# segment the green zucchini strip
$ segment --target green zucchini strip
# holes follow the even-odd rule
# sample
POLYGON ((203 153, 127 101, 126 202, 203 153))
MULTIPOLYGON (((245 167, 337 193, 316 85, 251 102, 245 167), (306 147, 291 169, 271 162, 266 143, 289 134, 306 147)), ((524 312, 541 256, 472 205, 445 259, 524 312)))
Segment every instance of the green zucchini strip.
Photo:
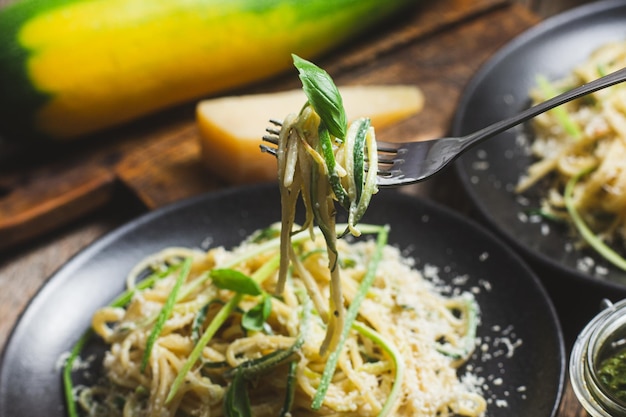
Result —
POLYGON ((348 228, 344 233, 349 232, 356 236, 360 236, 358 230, 356 230, 355 225, 358 220, 355 215, 361 203, 361 199, 364 188, 365 168, 365 154, 364 152, 366 139, 370 125, 370 120, 367 118, 360 118, 351 125, 348 131, 345 144, 346 154, 345 169, 353 174, 349 177, 349 186, 350 206, 348 210, 348 228))
POLYGON ((86 344, 93 334, 93 331, 90 329, 85 332, 74 346, 65 362, 63 370, 63 380, 64 390, 67 407, 68 417, 78 417, 78 413, 76 407, 76 402, 74 396, 74 389, 71 375, 74 362, 78 357, 86 344))
POLYGON ((128 290, 124 292, 113 301, 110 304, 111 307, 123 307, 127 305, 131 300, 133 296, 137 291, 142 290, 149 288, 153 286, 155 282, 168 276, 176 269, 182 265, 182 262, 169 266, 165 271, 158 271, 153 273, 144 279, 139 282, 132 290, 128 290))
MULTIPOLYGON (((78 417, 76 409, 73 390, 74 388, 71 378, 71 374, 74 362, 79 356, 81 352, 88 340, 93 334, 92 330, 87 330, 76 343, 73 348, 65 363, 63 371, 63 379, 65 395, 67 403, 69 417, 78 417)), ((155 272, 139 282, 135 288, 124 292, 109 304, 112 307, 122 307, 126 306, 136 292, 145 289, 150 288, 156 282, 172 273, 175 269, 180 267, 182 263, 178 263, 170 266, 167 270, 163 271, 155 272)), ((280 246, 280 238, 276 237, 261 244, 252 250, 232 259, 223 267, 231 267, 257 256, 262 253, 269 251, 278 249, 280 246)), ((292 242, 295 243, 301 242, 309 237, 309 230, 303 230, 293 235, 292 242)), ((374 225, 364 224, 360 226, 362 233, 370 234, 377 233, 381 227, 374 225)), ((344 230, 348 224, 337 224, 337 231, 344 230)), ((227 303, 226 308, 230 308, 227 303)))
POLYGON ((155 324, 148 338, 146 348, 143 355, 139 371, 144 372, 151 354, 152 349, 154 344, 161 333, 164 325, 168 318, 170 317, 175 304, 178 298, 178 294, 183 283, 188 276, 191 268, 192 258, 186 258, 183 263, 182 267, 174 286, 160 311, 155 324))
POLYGON ((365 170, 365 153, 364 153, 366 138, 370 125, 370 120, 367 118, 363 118, 356 121, 358 127, 355 138, 353 153, 353 172, 355 184, 355 197, 354 201, 355 203, 359 201, 363 190, 365 170))
MULTIPOLYGON (((73 347, 68 357, 65 362, 63 370, 63 380, 64 390, 68 411, 68 417, 78 417, 74 395, 74 386, 71 377, 74 362, 79 356, 87 342, 93 335, 93 331, 89 328, 81 337, 73 347)), ((149 288, 153 286, 155 282, 166 277, 182 264, 183 262, 169 266, 166 270, 153 273, 138 283, 135 288, 124 292, 110 303, 109 306, 114 307, 123 307, 127 305, 137 291, 149 288)))
MULTIPOLYGON (((353 232, 357 237, 360 233, 355 225, 359 222, 369 206, 372 196, 379 191, 376 183, 377 179, 377 169, 368 170, 364 179, 362 179, 362 188, 360 191, 358 201, 355 207, 351 207, 348 223, 353 225, 353 232)), ((368 152, 368 159, 370 167, 376 167, 378 163, 376 140, 373 133, 373 130, 369 128, 369 119, 368 121, 368 129, 365 130, 363 140, 367 143, 366 147, 368 152)), ((364 171, 364 159, 362 156, 360 163, 363 167, 360 169, 364 171)), ((360 145, 362 151, 365 145, 360 145)))
MULTIPOLYGON (((166 399, 166 403, 171 401, 180 387, 190 369, 197 361, 201 355, 204 348, 237 306, 243 297, 242 293, 235 293, 235 295, 220 309, 207 328, 177 375, 166 399)), ((277 254, 255 271, 252 277, 256 282, 260 283, 267 278, 278 268, 280 256, 277 254)), ((231 261, 228 265, 233 266, 236 265, 231 261)))
POLYGON ((474 298, 469 296, 460 298, 463 304, 466 316, 467 326, 466 333, 462 339, 462 346, 458 348, 455 348, 451 346, 438 344, 437 349, 439 352, 455 360, 466 359, 471 355, 475 348, 476 344, 476 335, 478 324, 478 316, 479 308, 474 298))
POLYGON ((291 411, 295 397, 296 382, 297 368, 298 363, 295 360, 289 363, 289 370, 288 374, 287 381, 286 393, 283 405, 279 414, 279 417, 286 417, 291 416, 291 411))
POLYGON ((182 287, 179 294, 179 299, 185 299, 194 291, 207 281, 210 277, 210 273, 207 271, 201 274, 201 275, 182 287))
POLYGON ((340 270, 338 267, 338 251, 336 246, 337 238, 335 219, 334 207, 333 203, 328 195, 328 183, 325 181, 320 181, 319 168, 318 164, 313 164, 311 172, 311 201, 319 202, 321 204, 313 204, 312 209, 317 224, 322 233, 326 243, 331 280, 329 302, 329 312, 327 320, 327 329, 325 337, 320 347, 320 355, 324 356, 327 351, 335 349, 339 340, 341 330, 344 326, 345 315, 341 285, 340 270))
POLYGON ((224 376, 232 380, 226 391, 224 406, 226 416, 235 416, 248 415, 250 411, 249 397, 247 392, 248 382, 276 367, 290 360, 290 368, 288 376, 287 391, 283 408, 287 414, 293 402, 294 390, 295 368, 296 362, 290 359, 303 346, 308 330, 312 309, 312 302, 307 294, 300 294, 303 299, 300 331, 293 344, 288 349, 280 349, 261 357, 244 362, 238 366, 227 371, 224 376))
POLYGON ((248 381, 243 376, 240 369, 234 376, 228 388, 225 393, 223 403, 223 409, 225 417, 253 417, 251 409, 250 401, 247 390, 248 381))
POLYGON ((352 326, 356 331, 375 342, 390 356, 394 364, 395 370, 395 377, 392 387, 383 407, 377 417, 385 417, 391 414, 395 406, 402 391, 401 390, 404 377, 405 368, 402 356, 401 354, 393 344, 389 342, 381 335, 373 329, 358 322, 354 322, 352 326))
POLYGON ((172 400, 190 369, 200 357, 204 348, 226 320, 235 309, 243 297, 241 293, 236 293, 218 312, 196 344, 189 357, 177 375, 177 376, 173 383, 167 398, 166 399, 166 403, 168 403, 172 400))
POLYGON ((226 372, 224 376, 227 378, 233 377, 235 373, 240 372, 244 378, 249 379, 256 377, 285 362, 301 348, 304 343, 309 330, 312 312, 312 302, 308 295, 304 295, 303 298, 301 323, 299 333, 292 345, 285 349, 279 349, 261 357, 249 360, 226 372))
MULTIPOLYGON (((550 110, 555 115, 560 125, 564 128, 567 133, 577 140, 582 136, 582 132, 576 123, 571 118, 566 109, 562 105, 550 110)), ((558 93, 552 84, 548 80, 545 76, 538 76, 537 81, 539 88, 546 99, 549 99, 557 95, 558 93)))
POLYGON ((375 278, 378 265, 382 257, 382 253, 388 237, 389 226, 379 226, 377 240, 376 249, 368 265, 366 274, 363 279, 355 296, 347 310, 344 321, 344 325, 341 330, 341 334, 334 350, 330 353, 322 374, 321 380, 312 402, 311 408, 317 410, 321 407, 335 371, 340 354, 347 339, 351 328, 356 319, 361 304, 368 292, 375 278))
POLYGON ((206 318, 210 308, 214 304, 219 304, 223 306, 225 303, 221 300, 215 299, 208 302, 199 310, 194 318, 192 325, 191 337, 193 342, 196 343, 198 342, 200 338, 201 328, 203 323, 206 318))
POLYGON ((573 191, 576 184, 580 178, 588 174, 593 168, 582 170, 576 175, 571 178, 566 185, 564 196, 565 206, 577 229, 585 241, 603 257, 611 263, 622 270, 626 270, 626 260, 606 244, 587 226, 575 207, 573 199, 573 191))
POLYGON ((350 200, 346 191, 341 183, 341 180, 336 168, 336 162, 330 134, 323 121, 321 121, 318 130, 319 141, 320 141, 319 145, 328 170, 328 176, 334 195, 338 202, 344 209, 349 210, 350 206, 350 200))

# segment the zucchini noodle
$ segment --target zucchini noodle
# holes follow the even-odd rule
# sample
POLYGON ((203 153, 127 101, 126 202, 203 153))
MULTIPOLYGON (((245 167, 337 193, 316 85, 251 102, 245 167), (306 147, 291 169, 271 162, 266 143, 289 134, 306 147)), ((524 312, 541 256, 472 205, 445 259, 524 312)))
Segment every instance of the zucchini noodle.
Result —
MULTIPOLYGON (((542 194, 540 213, 548 218, 561 220, 573 226, 580 237, 580 246, 588 245, 619 268, 626 269, 625 252, 626 230, 626 89, 623 85, 616 85, 581 98, 534 118, 532 122, 534 137, 531 147, 532 154, 537 158, 518 183, 516 191, 521 194, 535 186, 542 194)), ((545 100, 556 94, 586 83, 626 66, 626 42, 613 42, 601 46, 564 78, 551 82, 540 76, 537 88, 531 91, 531 97, 535 103, 545 100)))
MULTIPOLYGON (((356 236, 361 234, 355 224, 363 214, 372 194, 376 192, 375 178, 376 170, 369 170, 363 179, 364 161, 363 149, 366 145, 370 152, 370 166, 376 166, 376 147, 374 129, 369 125, 369 119, 359 119, 349 127, 345 141, 336 141, 330 145, 333 149, 323 150, 319 132, 321 121, 314 109, 310 106, 305 106, 299 115, 288 115, 283 123, 279 139, 278 159, 279 185, 281 191, 283 216, 283 227, 280 277, 278 285, 279 291, 283 288, 289 264, 294 264, 296 269, 301 270, 300 262, 291 248, 290 237, 295 220, 297 199, 302 196, 306 211, 305 225, 310 228, 317 224, 326 238, 331 281, 328 311, 321 310, 328 327, 327 337, 321 347, 321 355, 336 347, 341 330, 344 326, 344 313, 341 284, 340 270, 337 266, 338 253, 336 249, 337 235, 335 231, 335 212, 336 190, 345 190, 346 206, 349 214, 347 231, 356 236), (356 147, 360 148, 360 158, 354 156, 356 147), (331 155, 322 156, 322 153, 331 151, 331 155), (333 165, 326 163, 332 157, 333 165), (357 180, 355 173, 361 173, 357 180)), ((315 289, 311 287, 311 293, 315 294, 315 289)), ((325 139, 330 142, 329 136, 325 139)))
MULTIPOLYGON (((365 238, 354 242, 343 239, 337 240, 338 264, 342 271, 341 286, 347 308, 361 296, 360 307, 337 360, 337 365, 319 409, 311 409, 327 360, 318 353, 326 333, 326 325, 308 294, 310 290, 296 269, 290 270, 282 294, 269 297, 271 309, 257 331, 244 328, 246 318, 277 286, 280 248, 279 238, 258 241, 259 231, 230 251, 218 246, 205 252, 181 252, 178 262, 166 251, 150 257, 148 276, 154 271, 170 271, 148 287, 132 286, 133 295, 127 305, 100 308, 93 316, 93 330, 108 347, 103 361, 104 377, 97 385, 75 388, 79 408, 89 416, 133 417, 164 416, 215 416, 234 415, 229 410, 245 397, 254 416, 370 416, 385 415, 408 416, 480 416, 487 404, 478 389, 460 381, 456 369, 467 360, 474 346, 477 308, 471 295, 447 296, 443 289, 421 275, 396 247, 365 238), (202 351, 173 397, 168 400, 176 378, 197 343, 195 323, 200 323, 200 332, 206 331, 224 306, 237 297, 239 301, 202 351), (180 275, 184 259, 191 264, 173 308, 152 348, 146 368, 142 373, 141 364, 149 336, 180 275), (218 280, 206 279, 211 272, 233 269, 257 282, 261 290, 256 296, 217 286, 218 280), (378 250, 380 259, 365 297, 358 291, 378 250), (280 414, 288 397, 291 401, 289 414, 280 414)), ((311 240, 308 230, 292 236, 293 250, 312 279, 317 293, 326 296, 332 291, 325 238, 317 231, 311 240)), ((381 233, 381 227, 363 224, 361 230, 363 234, 381 233)), ((276 224, 268 235, 278 235, 281 227, 276 224)), ((128 282, 137 282, 137 276, 130 276, 128 282)), ((338 225, 336 230, 341 231, 348 225, 338 225)))

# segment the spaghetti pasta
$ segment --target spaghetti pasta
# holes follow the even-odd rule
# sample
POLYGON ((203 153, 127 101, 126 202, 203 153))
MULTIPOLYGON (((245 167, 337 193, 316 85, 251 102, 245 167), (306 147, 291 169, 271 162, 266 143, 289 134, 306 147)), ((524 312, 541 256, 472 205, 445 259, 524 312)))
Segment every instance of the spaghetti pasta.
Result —
MULTIPOLYGON (((121 307, 104 307, 94 314, 94 331, 109 345, 103 365, 107 376, 101 384, 79 390, 80 403, 90 416, 211 416, 232 415, 225 411, 225 403, 237 369, 246 369, 253 376, 245 385, 253 416, 280 416, 289 384, 289 363, 294 363, 292 416, 332 415, 337 416, 375 416, 381 413, 395 384, 399 386, 399 393, 387 409, 389 414, 400 416, 479 416, 487 405, 478 390, 460 382, 455 370, 468 358, 474 345, 476 304, 471 295, 447 296, 440 287, 423 277, 395 247, 384 245, 371 287, 361 304, 357 317, 339 357, 337 367, 321 407, 316 410, 310 408, 327 361, 318 353, 327 328, 307 294, 309 290, 295 269, 290 273, 282 294, 269 297, 271 308, 258 331, 246 328, 245 321, 267 294, 273 293, 278 280, 276 254, 280 252, 278 239, 255 241, 257 233, 234 249, 214 248, 205 253, 189 252, 180 254, 192 260, 191 271, 183 283, 183 290, 153 347, 146 370, 142 372, 140 366, 150 332, 178 277, 179 267, 174 267, 151 288, 136 290, 128 305, 121 307), (194 333, 198 322, 202 332, 211 325, 221 311, 239 292, 222 288, 206 277, 207 271, 235 269, 258 282, 262 291, 257 295, 244 295, 206 346, 173 398, 167 400, 176 378, 197 342, 194 333), (284 358, 275 362, 264 358, 284 352, 284 358), (396 365, 389 348, 400 357, 396 365), (269 263, 271 272, 258 274, 269 263)), ((342 270, 342 288, 348 308, 356 298, 377 246, 372 239, 354 242, 343 239, 336 242, 342 270)), ((293 236, 294 250, 311 276, 319 294, 328 295, 331 285, 324 240, 318 232, 312 241, 306 231, 293 236)), ((167 269, 174 260, 165 252, 150 258, 150 271, 167 269)), ((363 233, 377 232, 381 227, 361 225, 363 233)), ((136 269, 127 281, 136 282, 136 269)), ((279 226, 273 226, 273 234, 279 234, 279 226)))
POLYGON ((282 211, 280 223, 253 234, 235 248, 216 247, 204 252, 171 247, 138 263, 126 279, 127 292, 94 314, 91 328, 107 345, 103 366, 105 375, 101 383, 78 389, 78 402, 90 417, 286 416, 391 416, 434 417, 483 415, 487 405, 478 387, 460 381, 456 369, 467 361, 475 348, 479 309, 471 293, 452 296, 419 273, 397 248, 387 244, 388 227, 358 224, 376 190, 376 148, 374 130, 367 119, 359 119, 346 129, 341 108, 334 100, 335 86, 312 64, 296 60, 304 78, 310 70, 323 79, 307 86, 314 90, 326 90, 319 98, 313 93, 299 114, 288 115, 282 123, 277 152, 282 211), (307 214, 303 226, 295 223, 296 202, 302 196, 307 214), (335 225, 335 202, 349 211, 347 224, 335 225), (376 235, 376 239, 339 239, 347 235, 376 235))

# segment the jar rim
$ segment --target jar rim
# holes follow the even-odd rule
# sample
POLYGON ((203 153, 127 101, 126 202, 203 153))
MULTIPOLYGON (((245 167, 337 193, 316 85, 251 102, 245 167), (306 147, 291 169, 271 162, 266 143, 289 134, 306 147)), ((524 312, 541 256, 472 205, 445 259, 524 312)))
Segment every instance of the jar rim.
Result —
POLYGON ((614 399, 600 381, 596 373, 598 354, 600 350, 617 330, 626 328, 626 299, 613 304, 606 300, 604 302, 605 308, 598 313, 585 327, 578 336, 574 344, 570 357, 570 379, 575 394, 579 401, 590 415, 594 417, 601 417, 606 416, 608 412, 619 413, 626 416, 626 408, 614 399))

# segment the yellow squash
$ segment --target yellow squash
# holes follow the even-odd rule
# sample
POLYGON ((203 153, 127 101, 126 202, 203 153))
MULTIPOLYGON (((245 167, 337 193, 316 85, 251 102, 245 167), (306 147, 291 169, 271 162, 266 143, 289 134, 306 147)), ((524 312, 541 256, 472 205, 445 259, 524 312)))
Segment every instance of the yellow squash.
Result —
POLYGON ((221 92, 269 77, 291 67, 291 52, 304 57, 312 57, 339 45, 374 26, 415 1, 409 0, 60 0, 22 0, 0 10, 0 133, 11 141, 33 136, 61 139, 71 139, 122 123, 170 106, 221 92))

